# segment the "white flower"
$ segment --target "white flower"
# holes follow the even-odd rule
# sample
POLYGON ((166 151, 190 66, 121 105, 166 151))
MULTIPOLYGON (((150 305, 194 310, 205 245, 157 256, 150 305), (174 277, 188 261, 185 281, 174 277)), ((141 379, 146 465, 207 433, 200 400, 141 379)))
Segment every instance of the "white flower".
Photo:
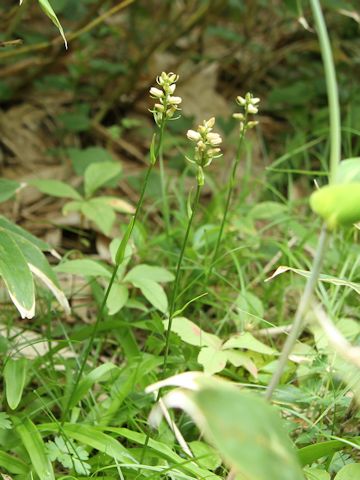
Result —
POLYGON ((165 95, 164 94, 163 90, 159 89, 155 87, 151 87, 150 91, 150 95, 155 98, 161 98, 165 95))
POLYGON ((221 144, 222 143, 222 139, 220 135, 217 133, 209 132, 206 137, 207 141, 213 146, 216 146, 221 144))
POLYGON ((257 114, 258 112, 258 108, 256 107, 251 103, 250 103, 247 108, 248 113, 253 114, 257 114))
POLYGON ((175 83, 170 85, 169 85, 168 89, 168 93, 171 95, 173 94, 176 88, 176 84, 175 83))
POLYGON ((187 133, 187 138, 192 141, 199 141, 201 137, 200 133, 194 130, 188 130, 187 133))
POLYGON ((182 98, 178 96, 170 96, 168 99, 168 103, 173 105, 177 105, 181 104, 182 100, 182 98))
POLYGON ((240 96, 237 96, 236 100, 239 105, 241 106, 245 106, 246 104, 246 99, 240 96))
POLYGON ((251 99, 251 103, 252 105, 256 105, 260 103, 260 98, 256 97, 255 97, 251 99))

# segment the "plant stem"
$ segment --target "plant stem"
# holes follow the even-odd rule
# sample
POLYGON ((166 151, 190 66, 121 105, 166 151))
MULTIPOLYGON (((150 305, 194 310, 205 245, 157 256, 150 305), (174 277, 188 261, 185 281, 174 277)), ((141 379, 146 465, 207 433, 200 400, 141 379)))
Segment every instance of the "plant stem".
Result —
POLYGON ((160 176, 161 190, 163 209, 164 220, 165 226, 165 232, 167 236, 168 237, 169 237, 170 227, 170 218, 168 198, 167 197, 166 180, 164 164, 162 151, 161 150, 159 157, 160 176))
MULTIPOLYGON (((101 303, 98 314, 87 345, 78 371, 75 379, 73 388, 70 395, 63 413, 61 426, 63 425, 69 412, 75 393, 84 371, 86 364, 94 343, 100 322, 103 317, 107 300, 109 296, 112 287, 116 278, 117 273, 125 255, 126 247, 130 239, 143 203, 146 190, 149 178, 161 150, 162 146, 165 125, 167 120, 163 118, 159 128, 160 130, 159 137, 154 154, 154 158, 151 160, 144 179, 140 195, 136 207, 134 215, 130 221, 127 232, 126 232, 120 245, 118 251, 122 250, 121 260, 115 263, 110 281, 105 292, 104 297, 101 303)), ((118 258, 118 252, 116 256, 118 258)))
POLYGON ((341 125, 339 101, 335 67, 328 33, 323 14, 321 8, 319 0, 310 0, 320 45, 326 81, 327 94, 328 98, 330 122, 330 181, 331 183, 334 179, 341 156, 341 125))
MULTIPOLYGON (((213 268, 216 263, 218 256, 220 246, 228 213, 230 206, 232 196, 235 185, 236 175, 237 170, 240 160, 240 156, 245 134, 245 129, 243 128, 240 133, 237 148, 236 155, 234 160, 232 166, 230 177, 228 182, 227 191, 227 195, 225 207, 219 231, 215 248, 208 271, 207 271, 205 279, 205 283, 206 285, 212 273, 213 268)), ((246 125, 247 119, 245 116, 244 125, 246 125)))
POLYGON ((327 241, 327 232, 324 225, 320 234, 310 276, 307 281, 305 288, 300 300, 291 329, 281 352, 276 370, 273 375, 266 391, 265 397, 268 401, 271 399, 275 389, 278 385, 286 365, 289 356, 297 340, 303 329, 304 319, 310 305, 320 272, 321 267, 327 241))
MULTIPOLYGON (((172 322, 174 316, 176 304, 176 299, 178 291, 182 263, 188 241, 191 227, 198 207, 202 186, 198 181, 194 200, 192 206, 192 211, 188 223, 177 264, 175 278, 170 298, 169 311, 169 319, 166 331, 165 344, 165 350, 161 374, 161 378, 165 378, 168 360, 172 322)), ((140 464, 143 463, 151 433, 147 433, 144 444, 140 460, 140 464)), ((160 399, 161 393, 161 389, 159 389, 155 400, 156 404, 160 399)))
MULTIPOLYGON (((329 108, 330 132, 330 170, 329 181, 332 182, 335 177, 341 154, 341 134, 340 113, 336 75, 330 42, 319 0, 310 0, 318 35, 323 62, 326 82, 329 108)), ((318 279, 327 241, 327 234, 326 227, 323 226, 319 238, 311 272, 298 306, 292 326, 280 356, 279 362, 268 387, 265 396, 267 400, 271 400, 273 394, 280 380, 290 353, 303 329, 304 321, 304 317, 309 307, 318 279)))

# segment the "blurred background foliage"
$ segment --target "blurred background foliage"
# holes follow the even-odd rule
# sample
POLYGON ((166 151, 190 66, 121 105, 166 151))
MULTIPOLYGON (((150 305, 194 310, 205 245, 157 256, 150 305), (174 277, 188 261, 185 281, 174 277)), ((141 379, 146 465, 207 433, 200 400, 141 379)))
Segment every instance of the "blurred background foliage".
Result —
MULTIPOLYGON (((312 169, 316 171, 322 162, 319 144, 326 139, 328 127, 326 93, 319 48, 307 2, 298 0, 118 0, 52 0, 52 5, 63 26, 70 46, 67 51, 56 28, 43 13, 36 1, 25 0, 21 8, 16 0, 2 0, 0 8, 0 41, 21 40, 22 44, 0 48, 0 164, 2 176, 19 179, 38 176, 67 178, 69 171, 58 170, 72 164, 79 175, 92 157, 106 161, 110 156, 125 162, 125 172, 130 175, 142 169, 153 129, 148 91, 160 71, 174 71, 180 74, 179 93, 183 98, 182 121, 171 124, 175 138, 167 139, 168 147, 174 146, 170 167, 182 166, 181 156, 186 128, 203 119, 215 115, 224 134, 230 135, 228 146, 231 155, 231 133, 235 126, 231 118, 235 96, 249 90, 262 99, 261 125, 254 157, 262 172, 266 166, 273 184, 287 184, 289 169, 293 175, 312 169), (44 172, 52 166, 51 173, 44 172), (286 151, 286 159, 280 156, 286 151)), ((333 45, 338 75, 343 116, 344 157, 359 155, 360 91, 360 14, 356 1, 323 0, 333 45)))

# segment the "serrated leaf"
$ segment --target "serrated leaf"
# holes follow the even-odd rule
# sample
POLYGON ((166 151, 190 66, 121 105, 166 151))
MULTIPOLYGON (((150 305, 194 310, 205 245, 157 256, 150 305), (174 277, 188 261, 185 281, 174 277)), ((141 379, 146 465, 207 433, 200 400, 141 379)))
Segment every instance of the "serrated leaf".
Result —
POLYGON ((51 5, 48 0, 38 0, 40 6, 44 12, 50 19, 59 30, 60 33, 64 41, 65 46, 66 50, 68 47, 66 38, 62 27, 51 5))
POLYGON ((86 198, 92 196, 95 192, 97 190, 119 174, 122 170, 120 164, 113 162, 102 162, 91 164, 86 170, 84 176, 84 186, 86 198))
POLYGON ((154 281, 146 279, 138 279, 131 282, 135 287, 140 289, 145 298, 157 309, 161 311, 162 313, 166 313, 168 309, 168 302, 166 294, 162 286, 154 281))
POLYGON ((70 198, 74 200, 81 200, 82 198, 80 194, 72 187, 68 184, 58 180, 44 179, 40 179, 36 180, 33 180, 28 183, 34 186, 42 193, 56 197, 65 198, 70 198))
POLYGON ((18 310, 22 318, 32 318, 35 313, 35 292, 33 278, 30 269, 22 252, 10 234, 5 231, 4 229, 0 228, 0 274, 4 281, 11 299, 18 310))
POLYGON ((26 374, 28 364, 28 360, 25 358, 14 359, 10 358, 6 363, 4 369, 5 390, 6 394, 6 399, 9 406, 12 410, 16 409, 20 402, 25 384, 26 374))
POLYGON ((235 348, 244 349, 251 351, 256 352, 267 355, 273 355, 277 353, 274 349, 266 345, 255 338, 252 334, 248 332, 237 334, 231 337, 227 340, 223 346, 223 349, 231 349, 235 348))
POLYGON ((164 268, 155 266, 151 266, 146 264, 142 264, 136 266, 128 272, 123 281, 128 281, 130 282, 138 280, 142 280, 144 279, 151 280, 155 282, 163 283, 170 282, 174 280, 174 275, 170 272, 164 268))
POLYGON ((119 283, 114 283, 110 291, 106 304, 108 309, 109 315, 113 315, 121 310, 125 305, 129 297, 129 293, 128 289, 125 285, 117 284, 119 283))
POLYGON ((96 277, 98 276, 107 278, 111 278, 111 272, 101 263, 97 261, 89 259, 79 259, 75 260, 71 260, 65 261, 53 268, 55 271, 65 273, 82 276, 96 277))
POLYGON ((47 456, 45 446, 42 438, 36 427, 29 418, 24 417, 21 423, 17 423, 16 429, 26 450, 30 458, 34 469, 40 480, 55 480, 54 472, 50 461, 47 456))

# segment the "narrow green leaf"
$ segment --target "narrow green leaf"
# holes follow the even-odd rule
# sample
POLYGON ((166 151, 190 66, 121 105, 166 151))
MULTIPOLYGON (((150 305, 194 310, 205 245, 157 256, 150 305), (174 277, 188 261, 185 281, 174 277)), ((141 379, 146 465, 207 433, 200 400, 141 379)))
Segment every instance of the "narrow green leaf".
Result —
POLYGON ((60 33, 64 41, 65 46, 66 50, 68 47, 66 38, 62 27, 51 5, 48 0, 38 0, 40 6, 44 12, 50 19, 59 30, 60 33))
POLYGON ((84 176, 84 183, 85 193, 86 197, 90 197, 94 194, 96 190, 103 186, 109 181, 115 177, 119 175, 122 169, 119 163, 113 162, 108 162, 92 163, 86 170, 84 176))
POLYGON ((74 200, 81 200, 81 195, 72 187, 68 184, 58 180, 44 179, 40 179, 36 180, 33 180, 28 183, 34 186, 42 193, 56 197, 65 198, 70 198, 74 200))
POLYGON ((29 471, 29 466, 17 458, 12 456, 5 452, 1 451, 0 452, 0 466, 8 471, 9 473, 14 474, 27 474, 29 471))
POLYGON ((47 456, 45 446, 42 438, 38 430, 29 418, 25 418, 17 425, 16 429, 31 460, 33 468, 41 480, 55 480, 54 472, 50 461, 47 456))
POLYGON ((135 217, 133 216, 130 221, 128 225, 125 233, 118 248, 115 258, 115 261, 116 265, 121 265, 124 260, 126 251, 131 234, 134 227, 135 217))
POLYGON ((35 313, 35 294, 33 278, 25 258, 23 254, 10 234, 0 227, 0 274, 4 281, 10 296, 14 304, 23 318, 32 318, 35 313))
POLYGON ((5 230, 9 233, 15 233, 25 238, 33 244, 43 251, 51 251, 51 247, 48 243, 43 241, 39 239, 22 228, 11 222, 1 215, 0 216, 0 227, 5 230))
MULTIPOLYGON (((347 447, 348 443, 337 440, 329 440, 331 441, 322 442, 309 445, 298 450, 297 453, 302 466, 310 465, 317 460, 323 457, 331 456, 336 452, 341 450, 347 447)), ((349 439, 351 442, 360 444, 360 435, 349 439)))
POLYGON ((360 479, 360 463, 351 463, 353 464, 348 464, 343 467, 336 475, 334 480, 351 480, 360 479))
POLYGON ((14 411, 20 403, 25 383, 28 363, 28 360, 25 358, 14 359, 10 358, 6 363, 4 369, 5 390, 6 394, 6 399, 9 406, 14 411))

